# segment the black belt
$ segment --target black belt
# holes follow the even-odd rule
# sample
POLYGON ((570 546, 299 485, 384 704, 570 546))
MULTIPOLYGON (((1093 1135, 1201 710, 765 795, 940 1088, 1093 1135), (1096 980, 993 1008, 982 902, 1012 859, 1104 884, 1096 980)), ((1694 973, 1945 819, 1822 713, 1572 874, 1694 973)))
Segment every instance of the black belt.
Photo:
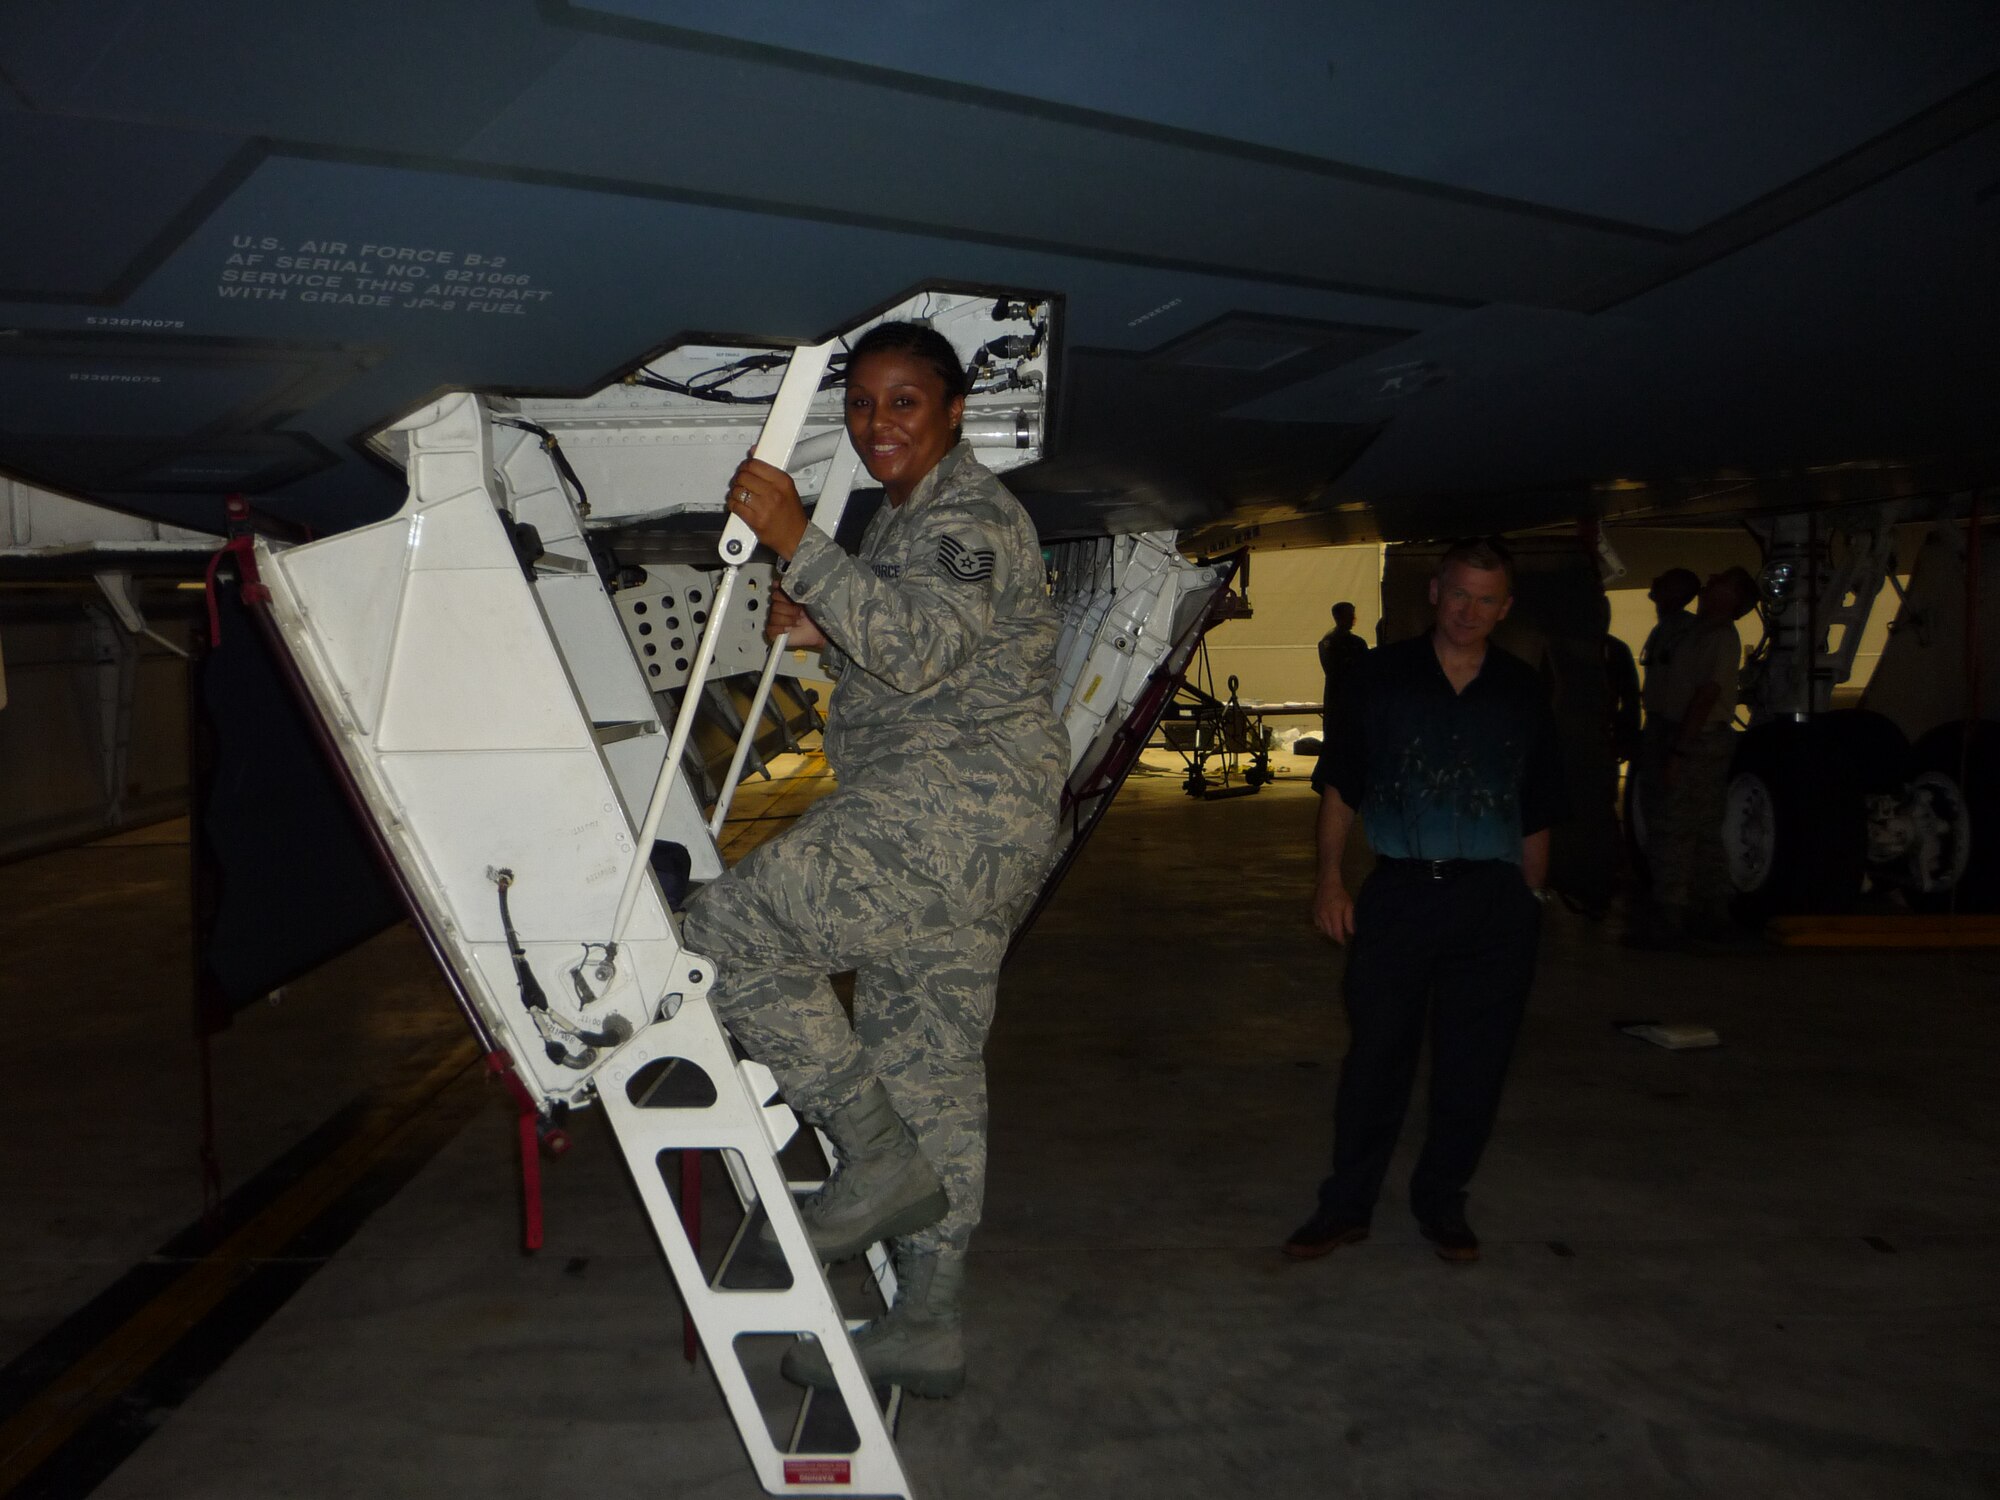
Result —
POLYGON ((1506 862, 1497 860, 1454 859, 1434 860, 1388 857, 1377 857, 1377 867, 1414 875, 1436 882, 1447 881, 1506 862))

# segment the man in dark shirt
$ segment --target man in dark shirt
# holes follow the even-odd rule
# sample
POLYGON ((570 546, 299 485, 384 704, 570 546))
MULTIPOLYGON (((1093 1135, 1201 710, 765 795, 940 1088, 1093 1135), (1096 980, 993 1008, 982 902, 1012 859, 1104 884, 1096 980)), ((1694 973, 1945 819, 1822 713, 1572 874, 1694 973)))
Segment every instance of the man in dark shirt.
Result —
POLYGON ((1354 631, 1356 611, 1352 602, 1343 601, 1332 605, 1333 628, 1319 639, 1317 650, 1324 677, 1323 700, 1323 731, 1331 728, 1336 701, 1368 654, 1368 647, 1354 631))
POLYGON ((1448 548, 1430 588, 1436 623, 1430 634, 1373 652, 1346 693, 1314 776, 1321 797, 1313 920, 1321 934, 1350 948, 1343 990, 1351 1033, 1335 1113, 1334 1167, 1319 1191, 1319 1208, 1284 1245, 1286 1255, 1305 1260, 1364 1239, 1409 1101, 1427 1022, 1433 1039, 1428 1133, 1410 1185, 1410 1205, 1422 1230, 1448 1262, 1476 1261, 1479 1245, 1463 1213, 1467 1188, 1490 1133, 1533 976, 1551 826, 1563 801, 1553 714, 1534 670, 1487 640, 1512 603, 1512 560, 1498 542, 1473 541, 1448 548), (1356 810, 1378 859, 1357 899, 1347 892, 1341 874, 1342 853, 1356 810))

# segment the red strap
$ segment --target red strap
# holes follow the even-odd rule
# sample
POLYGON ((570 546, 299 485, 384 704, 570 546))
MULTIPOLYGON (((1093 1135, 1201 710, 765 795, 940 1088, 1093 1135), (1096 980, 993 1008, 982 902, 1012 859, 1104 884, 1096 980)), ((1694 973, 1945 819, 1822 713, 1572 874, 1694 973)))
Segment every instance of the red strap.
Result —
POLYGON ((489 1070, 501 1079, 516 1103, 523 1192, 523 1247, 529 1251, 540 1250, 544 1241, 540 1181, 539 1110, 533 1098, 515 1072, 509 1056, 501 1050, 487 1053, 485 1061, 489 1070))
POLYGON ((543 1227, 540 1182, 540 1149, 537 1126, 537 1115, 531 1106, 522 1110, 518 1117, 524 1211, 523 1228, 523 1248, 527 1251, 538 1251, 543 1245, 543 1227))

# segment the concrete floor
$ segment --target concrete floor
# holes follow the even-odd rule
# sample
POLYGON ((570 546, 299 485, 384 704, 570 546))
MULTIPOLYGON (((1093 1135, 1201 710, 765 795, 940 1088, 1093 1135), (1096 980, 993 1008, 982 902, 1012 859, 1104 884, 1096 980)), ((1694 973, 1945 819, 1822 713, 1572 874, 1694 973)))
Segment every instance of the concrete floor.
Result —
MULTIPOLYGON (((974 1253, 969 1391, 906 1411, 900 1447, 923 1496, 1988 1496, 2000 1494, 2000 1100, 1990 1064, 2000 1037, 2000 959, 1975 955, 1632 955, 1566 912, 1551 913, 1541 977, 1500 1130, 1470 1207, 1488 1250, 1476 1268, 1440 1265, 1402 1210, 1400 1161, 1369 1243, 1302 1265, 1276 1254, 1323 1171, 1341 1034, 1337 955, 1305 926, 1313 797, 1296 779, 1241 800, 1198 805, 1163 776, 1135 779, 1006 975, 991 1056, 994 1137, 988 1216, 974 1253), (1708 1022, 1724 1036, 1717 1051, 1669 1053, 1615 1033, 1611 1021, 1641 1017, 1708 1022)), ((520 1255, 511 1116, 470 1074, 426 1097, 440 1145, 216 1371, 135 1418, 154 1430, 95 1490, 100 1497, 746 1496, 758 1493, 709 1375, 680 1361, 678 1308, 618 1161, 594 1118, 546 1175, 548 1245, 520 1255)), ((12 1210, 0 1223, 0 1336, 16 1377, 39 1340, 197 1213, 192 1052, 185 1038, 184 848, 158 842, 68 852, 0 870, 0 992, 17 1025, 19 1126, 3 1145, 12 1210)), ((459 1024, 411 938, 396 931, 242 1018, 218 1046, 224 1164, 233 1187, 295 1145, 356 1092, 446 1055, 459 1024)))

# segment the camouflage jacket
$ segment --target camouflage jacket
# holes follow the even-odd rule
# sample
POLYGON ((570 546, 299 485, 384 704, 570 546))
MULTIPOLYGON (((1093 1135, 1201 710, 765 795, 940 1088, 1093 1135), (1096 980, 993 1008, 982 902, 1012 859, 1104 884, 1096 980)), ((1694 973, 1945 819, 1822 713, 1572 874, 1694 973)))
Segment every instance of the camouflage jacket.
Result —
POLYGON ((817 528, 809 528, 782 580, 786 591, 804 605, 831 645, 826 658, 838 681, 828 710, 825 751, 843 790, 871 794, 898 823, 936 821, 938 834, 992 844, 1042 843, 1051 837, 1067 770, 1068 740, 1052 710, 1060 624, 1046 588, 1041 548, 1031 523, 1013 496, 961 443, 946 455, 900 507, 884 504, 868 526, 857 555, 849 555, 817 528))

